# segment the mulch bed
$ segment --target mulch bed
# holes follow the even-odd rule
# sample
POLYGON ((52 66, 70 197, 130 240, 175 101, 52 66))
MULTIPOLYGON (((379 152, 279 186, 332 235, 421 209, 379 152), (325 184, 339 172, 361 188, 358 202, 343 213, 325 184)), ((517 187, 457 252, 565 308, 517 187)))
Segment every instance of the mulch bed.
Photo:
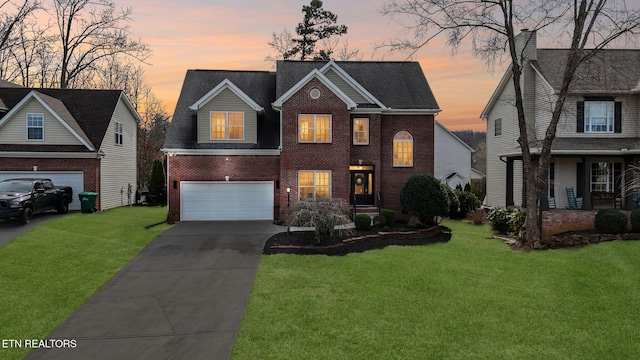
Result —
POLYGON ((407 246, 414 246, 448 242, 451 237, 450 229, 442 226, 437 226, 428 229, 418 230, 397 228, 391 229, 372 229, 367 231, 355 230, 353 236, 340 238, 325 236, 321 237, 320 242, 316 242, 314 233, 310 231, 283 233, 276 234, 267 240, 262 253, 268 255, 274 254, 323 255, 335 256, 345 255, 351 253, 359 253, 369 250, 380 249, 390 245, 407 246))

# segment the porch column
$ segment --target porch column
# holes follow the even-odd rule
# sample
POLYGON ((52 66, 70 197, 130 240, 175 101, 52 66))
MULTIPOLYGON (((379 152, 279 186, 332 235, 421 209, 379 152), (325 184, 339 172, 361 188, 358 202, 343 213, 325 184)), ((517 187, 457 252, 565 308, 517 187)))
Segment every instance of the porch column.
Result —
POLYGON ((540 200, 540 208, 542 211, 549 210, 549 185, 548 178, 549 168, 548 166, 544 173, 543 177, 548 180, 546 182, 545 180, 543 187, 540 200), (546 197, 547 201, 543 201, 546 197))
POLYGON ((592 210, 591 191, 590 181, 591 175, 591 157, 583 157, 584 170, 583 185, 583 193, 582 210, 592 210))
POLYGON ((624 166, 623 173, 624 175, 622 181, 625 181, 622 185, 624 190, 624 201, 622 207, 626 210, 633 210, 634 208, 633 195, 633 191, 627 188, 627 184, 629 183, 629 179, 627 179, 627 175, 634 176, 627 172, 630 166, 633 162, 633 156, 624 156, 624 166))
POLYGON ((506 173, 507 177, 506 182, 506 199, 505 206, 514 206, 514 162, 513 158, 508 158, 507 161, 506 173))

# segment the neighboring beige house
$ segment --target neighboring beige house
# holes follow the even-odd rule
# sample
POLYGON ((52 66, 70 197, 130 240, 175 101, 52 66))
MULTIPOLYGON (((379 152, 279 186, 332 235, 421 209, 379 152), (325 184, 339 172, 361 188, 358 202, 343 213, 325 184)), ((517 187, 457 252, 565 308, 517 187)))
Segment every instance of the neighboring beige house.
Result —
POLYGON ((74 197, 69 209, 80 209, 79 192, 88 191, 98 192, 97 209, 102 210, 129 204, 135 200, 137 165, 137 124, 140 119, 138 114, 122 91, 110 90, 48 89, 29 89, 2 82, 0 86, 0 180, 19 177, 36 177, 51 178, 56 185, 64 185, 73 187, 74 197))
MULTIPOLYGON (((594 208, 619 207, 630 209, 635 206, 634 192, 625 190, 624 172, 631 164, 638 163, 640 152, 640 50, 615 50, 602 50, 594 57, 579 66, 561 119, 557 127, 557 136, 552 147, 552 162, 548 170, 547 193, 549 200, 544 206, 590 210, 594 208)), ((511 72, 510 68, 503 77, 481 115, 487 125, 487 206, 526 206, 526 201, 523 197, 522 156, 517 140, 519 135, 511 72)), ((557 92, 561 84, 567 49, 537 49, 536 32, 524 30, 517 37, 517 43, 523 54, 523 68, 522 85, 526 116, 532 138, 530 148, 534 156, 540 153, 541 143, 551 119, 552 107, 557 97, 557 92)))

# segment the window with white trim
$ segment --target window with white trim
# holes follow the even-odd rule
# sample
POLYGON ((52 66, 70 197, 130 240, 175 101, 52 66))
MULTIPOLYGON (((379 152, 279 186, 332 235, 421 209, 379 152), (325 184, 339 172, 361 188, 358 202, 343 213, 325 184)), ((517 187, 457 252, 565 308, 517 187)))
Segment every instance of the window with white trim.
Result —
POLYGON ((332 140, 332 119, 331 115, 309 114, 300 114, 298 117, 298 140, 302 143, 330 143, 332 140))
POLYGON ((591 192, 614 192, 618 193, 620 190, 620 184, 622 172, 622 163, 612 162, 591 162, 591 192))
POLYGON ((331 171, 327 170, 300 170, 298 173, 298 181, 299 199, 317 200, 318 199, 331 199, 331 171))
POLYGON ((585 132, 605 132, 610 133, 614 132, 614 101, 584 101, 584 112, 585 132))
POLYGON ((41 113, 27 113, 27 140, 44 140, 44 115, 41 113))
POLYGON ((244 112, 210 112, 210 140, 244 140, 244 112))
POLYGON ((354 118, 353 123, 353 145, 369 145, 369 118, 354 118))
POLYGON ((123 145, 123 124, 119 122, 115 122, 115 144, 118 145, 123 145))
POLYGON ((413 167, 413 137, 409 132, 405 131, 400 131, 394 135, 393 142, 393 167, 413 167))
POLYGON ((498 137, 501 136, 502 136, 502 119, 500 118, 498 119, 496 119, 494 123, 494 136, 498 137))

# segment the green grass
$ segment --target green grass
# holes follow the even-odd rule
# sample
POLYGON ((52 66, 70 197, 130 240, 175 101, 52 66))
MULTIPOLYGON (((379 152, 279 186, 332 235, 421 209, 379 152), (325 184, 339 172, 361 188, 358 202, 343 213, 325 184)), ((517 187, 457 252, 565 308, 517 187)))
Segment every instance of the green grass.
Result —
MULTIPOLYGON (((0 340, 43 339, 87 300, 162 231, 170 226, 164 224, 145 230, 145 226, 160 222, 166 218, 166 208, 127 207, 94 214, 71 214, 45 223, 28 231, 0 248, 0 340)), ((22 359, 30 349, 0 349, 0 359, 22 359)))
POLYGON ((448 221, 444 224, 452 228, 453 236, 449 243, 415 247, 393 247, 340 257, 283 255, 262 256, 247 309, 234 348, 232 359, 609 359, 634 359, 640 356, 640 242, 612 242, 575 249, 526 252, 513 251, 500 240, 490 239, 490 229, 460 222, 448 221))

